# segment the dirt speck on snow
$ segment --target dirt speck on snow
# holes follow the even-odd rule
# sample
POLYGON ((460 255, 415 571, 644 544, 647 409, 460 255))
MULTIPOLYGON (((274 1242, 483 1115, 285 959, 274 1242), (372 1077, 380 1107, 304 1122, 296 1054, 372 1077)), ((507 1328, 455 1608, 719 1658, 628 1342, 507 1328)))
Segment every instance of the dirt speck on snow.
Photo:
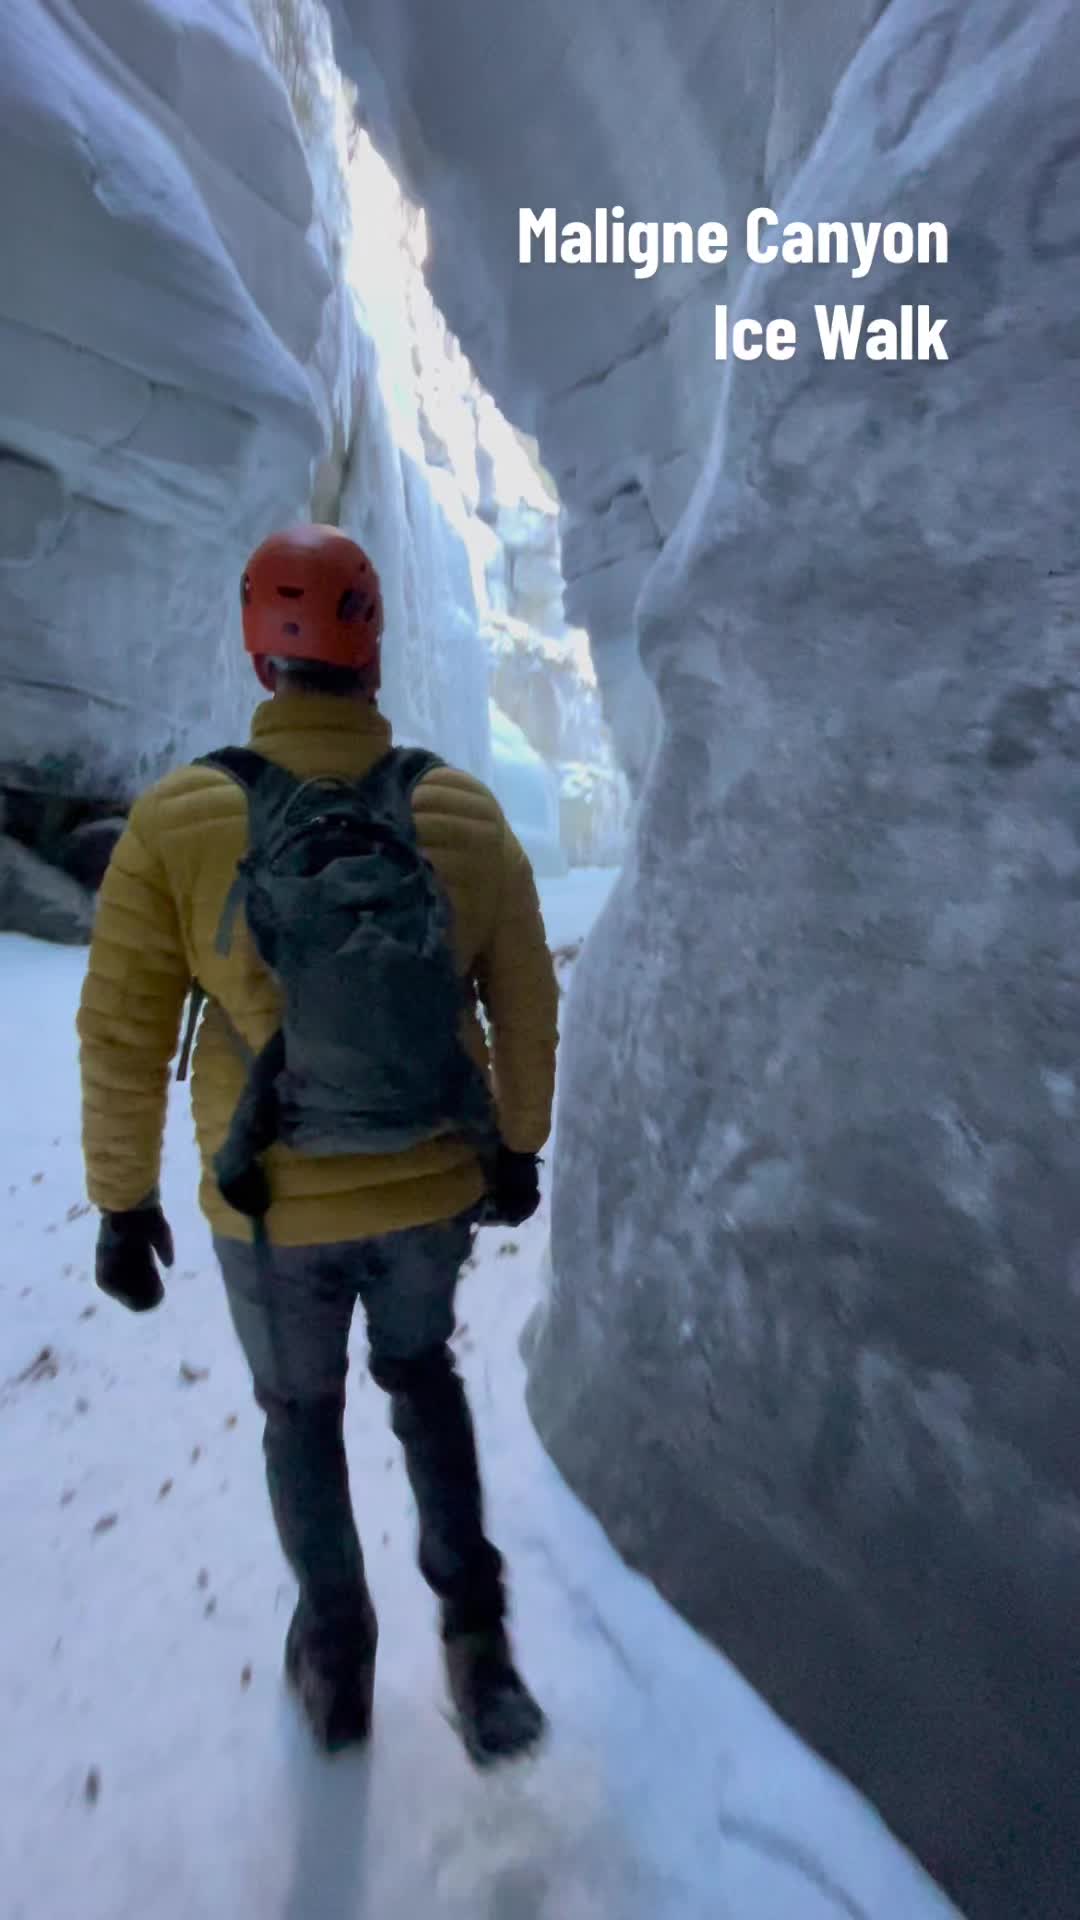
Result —
POLYGON ((497 1257, 504 1257, 510 1255, 516 1255, 519 1251, 519 1244, 511 1240, 500 1245, 497 1251, 497 1257))
POLYGON ((44 1176, 43 1172, 40 1171, 33 1174, 31 1184, 37 1185, 43 1181, 44 1176))
POLYGON ((196 1464, 202 1456, 203 1449, 199 1444, 193 1447, 190 1458, 192 1464, 196 1464))
POLYGON ((90 1410, 90 1404, 86 1397, 79 1395, 75 1401, 75 1410, 81 1414, 87 1414, 90 1410))
POLYGON ((99 1769, 95 1766, 91 1766, 87 1773, 83 1789, 84 1798, 88 1804, 92 1806, 96 1804, 100 1796, 101 1786, 101 1779, 99 1769))
POLYGON ((196 1581, 196 1586, 201 1590, 205 1590, 209 1585, 209 1574, 207 1569, 204 1568, 199 1571, 196 1581))
POLYGON ((211 1596, 207 1601, 204 1608, 204 1617, 210 1617, 216 1612, 217 1602, 215 1597, 211 1596))
POLYGON ((186 1384, 192 1384, 207 1379, 209 1375, 209 1368, 201 1368, 193 1366, 185 1361, 181 1361, 179 1368, 179 1380, 186 1384))
POLYGON ((66 1222, 70 1223, 78 1219, 86 1216, 92 1211, 89 1203, 75 1203, 67 1211, 65 1217, 66 1222))
POLYGON ((240 1681, 241 1687, 244 1691, 251 1685, 252 1677, 252 1668, 250 1664, 245 1664, 241 1672, 240 1681))
POLYGON ((97 1309, 96 1304, 89 1304, 80 1311, 79 1320, 87 1320, 95 1316, 97 1309))
POLYGON ((59 1363, 52 1347, 47 1345, 39 1351, 34 1360, 21 1372, 15 1376, 14 1385, 28 1382, 56 1378, 59 1371, 59 1363))
POLYGON ((65 1507, 71 1504, 75 1497, 75 1489, 64 1489, 60 1497, 60 1506, 65 1507))
POLYGON ((100 1517, 95 1523, 92 1529, 93 1535, 100 1535, 113 1529, 118 1521, 118 1515, 114 1513, 109 1513, 100 1517))
POLYGON ((232 1429, 236 1427, 238 1422, 238 1417, 234 1412, 225 1417, 224 1424, 226 1429, 232 1429))
POLYGON ((157 1495, 157 1500, 160 1501, 166 1497, 172 1489, 173 1485, 173 1479, 167 1478, 162 1482, 157 1495))

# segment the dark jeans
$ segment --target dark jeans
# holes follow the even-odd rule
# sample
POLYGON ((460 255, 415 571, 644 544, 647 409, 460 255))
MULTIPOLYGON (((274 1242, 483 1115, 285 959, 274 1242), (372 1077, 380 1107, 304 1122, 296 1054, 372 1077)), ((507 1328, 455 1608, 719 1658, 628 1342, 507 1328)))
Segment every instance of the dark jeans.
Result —
POLYGON ((301 1604, 317 1635, 332 1640, 362 1629, 367 1612, 363 1557, 352 1512, 343 1430, 349 1331, 357 1300, 367 1316, 371 1378, 390 1396, 392 1428, 400 1441, 419 1516, 420 1571, 441 1602, 443 1631, 447 1637, 496 1625, 504 1612, 501 1556, 485 1537, 480 1479, 470 1410, 447 1343, 454 1329, 454 1300, 460 1269, 471 1248, 474 1212, 451 1221, 359 1242, 292 1248, 271 1247, 265 1273, 248 1244, 215 1237, 232 1319, 252 1372, 256 1400, 266 1416, 264 1440, 268 1488, 281 1545, 300 1586, 301 1604))

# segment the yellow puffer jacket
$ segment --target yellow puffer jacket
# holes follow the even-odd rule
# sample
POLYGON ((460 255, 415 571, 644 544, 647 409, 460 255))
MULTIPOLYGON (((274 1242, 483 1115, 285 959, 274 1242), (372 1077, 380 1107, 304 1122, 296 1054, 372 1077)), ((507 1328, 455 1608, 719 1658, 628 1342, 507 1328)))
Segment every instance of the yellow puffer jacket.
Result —
MULTIPOLYGON (((257 1052, 278 1025, 280 1000, 239 915, 228 955, 214 951, 222 910, 247 838, 247 801, 235 783, 216 770, 188 767, 171 774, 137 801, 102 885, 78 1022, 83 1090, 83 1137, 90 1202, 106 1211, 138 1206, 157 1186, 166 1103, 187 992, 196 978, 210 997, 193 1059, 192 1102, 204 1171, 200 1199, 215 1233, 248 1239, 248 1222, 223 1204, 209 1168, 229 1126, 246 1074, 228 1024, 257 1052)), ((475 1010, 467 1020, 466 1044, 493 1078, 502 1137, 513 1150, 538 1153, 549 1135, 554 1085, 558 992, 530 865, 493 795, 475 779, 451 769, 435 769, 415 789, 413 807, 420 843, 452 899, 459 970, 488 1015, 491 1057, 475 1010)), ((269 1236, 280 1245, 333 1243, 435 1222, 465 1210, 481 1197, 484 1183, 474 1151, 461 1140, 443 1138, 395 1155, 303 1158, 275 1146, 265 1159, 274 1199, 268 1219, 269 1236)), ((374 707, 328 696, 292 693, 265 702, 255 713, 251 745, 299 776, 363 776, 391 745, 391 727, 374 707)))

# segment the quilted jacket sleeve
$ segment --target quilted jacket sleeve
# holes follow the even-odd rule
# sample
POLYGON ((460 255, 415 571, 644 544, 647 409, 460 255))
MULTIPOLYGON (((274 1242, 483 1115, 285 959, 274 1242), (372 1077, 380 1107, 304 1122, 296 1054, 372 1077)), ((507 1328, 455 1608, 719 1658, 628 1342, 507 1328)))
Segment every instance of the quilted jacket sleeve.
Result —
POLYGON ((105 1211, 127 1210, 144 1202, 157 1188, 168 1093, 169 1064, 175 1051, 190 974, 174 900, 162 863, 153 846, 153 819, 148 798, 138 802, 115 849, 100 892, 88 966, 77 1020, 82 1086, 83 1145, 90 1203, 105 1211))
POLYGON ((477 986, 490 1023, 495 1089, 502 1137, 508 1148, 525 1153, 539 1153, 551 1129, 557 1042, 558 988, 531 866, 518 840, 504 819, 500 884, 491 937, 476 967, 477 986))

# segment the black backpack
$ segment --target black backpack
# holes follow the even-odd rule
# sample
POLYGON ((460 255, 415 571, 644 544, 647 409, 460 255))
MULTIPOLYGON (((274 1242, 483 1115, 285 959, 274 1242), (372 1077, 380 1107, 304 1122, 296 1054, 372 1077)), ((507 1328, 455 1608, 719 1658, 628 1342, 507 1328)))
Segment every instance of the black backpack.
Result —
MULTIPOLYGON (((226 901, 216 942, 219 953, 229 952, 235 915, 242 909, 257 952, 277 983, 284 1001, 282 1025, 249 1065, 248 1081, 214 1168, 224 1200, 259 1225, 272 1199, 260 1157, 276 1140, 306 1156, 394 1153, 443 1134, 466 1135, 487 1158, 498 1144, 494 1108, 485 1077, 464 1046, 460 1029, 467 997, 451 949, 451 906, 417 840, 410 799, 419 780, 443 761, 425 751, 392 749, 361 781, 333 778, 299 779, 250 748, 227 748, 196 761, 225 772, 243 788, 249 801, 249 845, 226 901)), ((195 999, 179 1077, 183 1076, 198 1007, 195 999)))

